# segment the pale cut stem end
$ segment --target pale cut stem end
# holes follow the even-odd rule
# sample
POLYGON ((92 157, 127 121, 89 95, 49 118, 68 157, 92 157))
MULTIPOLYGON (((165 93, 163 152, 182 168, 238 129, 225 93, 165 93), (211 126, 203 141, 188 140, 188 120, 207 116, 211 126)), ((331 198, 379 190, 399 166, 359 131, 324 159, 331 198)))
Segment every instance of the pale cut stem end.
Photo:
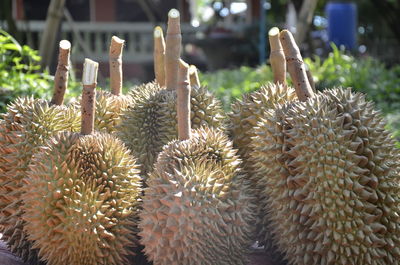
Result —
POLYGON ((122 92, 122 80, 123 76, 122 69, 122 54, 123 48, 125 41, 121 39, 116 36, 112 36, 111 43, 109 53, 110 77, 111 94, 119 96, 122 92))
POLYGON ((279 41, 279 30, 277 27, 272 27, 268 32, 268 37, 270 40, 270 43, 271 51, 274 51, 282 49, 282 46, 278 40, 277 42, 276 39, 277 37, 279 41), (271 42, 271 40, 272 40, 274 41, 271 42))
POLYGON ((154 35, 153 34, 154 38, 159 38, 163 37, 163 32, 161 27, 160 26, 156 26, 154 29, 154 33, 153 31, 154 35))
POLYGON ((165 52, 166 46, 163 34, 162 28, 158 26, 154 28, 154 50, 153 54, 154 58, 154 69, 156 81, 161 87, 165 87, 165 52))
POLYGON ((292 34, 288 30, 284 30, 280 32, 279 37, 285 54, 287 65, 288 71, 290 74, 298 97, 300 101, 306 101, 308 97, 313 97, 314 93, 307 77, 306 68, 301 55, 298 47, 296 43, 292 34))
POLYGON ((180 18, 179 11, 173 8, 168 15, 168 25, 166 39, 165 64, 166 86, 167 90, 176 90, 178 83, 178 77, 179 61, 181 49, 181 42, 182 40, 180 24, 180 18))
POLYGON ((198 74, 197 67, 194 65, 190 65, 189 70, 190 81, 190 85, 193 87, 200 87, 200 82, 198 74))
POLYGON ((177 92, 177 105, 178 127, 178 134, 179 140, 185 140, 190 139, 191 135, 190 108, 190 95, 191 89, 189 79, 189 65, 182 60, 179 60, 179 80, 177 92))
POLYGON ((274 83, 276 84, 280 83, 281 84, 286 85, 286 64, 285 55, 281 44, 279 38, 279 30, 277 27, 273 27, 269 32, 270 54, 270 62, 274 77, 274 83))
POLYGON ((174 9, 171 9, 168 13, 168 17, 173 18, 178 18, 180 16, 180 12, 176 9, 172 8, 174 9))
POLYGON ((89 59, 85 59, 83 71, 83 87, 81 105, 81 135, 88 135, 93 133, 94 129, 95 102, 96 100, 96 85, 97 79, 98 63, 93 61, 89 59))
POLYGON ((63 104, 65 92, 68 86, 69 62, 71 43, 67 40, 62 40, 59 44, 59 53, 57 69, 54 78, 54 90, 52 99, 51 104, 59 105, 63 104))

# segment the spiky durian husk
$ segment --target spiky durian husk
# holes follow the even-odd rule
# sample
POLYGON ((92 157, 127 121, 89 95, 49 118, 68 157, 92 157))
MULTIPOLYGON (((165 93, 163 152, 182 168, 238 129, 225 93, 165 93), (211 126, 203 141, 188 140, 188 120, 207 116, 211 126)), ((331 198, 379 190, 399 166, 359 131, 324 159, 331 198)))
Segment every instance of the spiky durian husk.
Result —
MULTIPOLYGON (((101 132, 113 133, 116 131, 116 127, 121 123, 121 115, 133 102, 133 98, 129 95, 114 95, 107 91, 99 90, 96 94, 96 103, 94 125, 95 130, 101 132)), ((81 97, 79 97, 74 104, 76 108, 80 108, 81 97)))
POLYGON ((255 148, 254 157, 264 175, 259 184, 267 195, 267 204, 271 212, 272 225, 279 246, 284 251, 291 264, 305 265, 334 264, 342 265, 355 264, 377 265, 382 264, 399 264, 400 252, 400 196, 400 166, 399 162, 400 154, 388 132, 384 129, 385 123, 371 102, 367 102, 362 94, 340 89, 331 89, 319 94, 303 103, 287 105, 273 113, 269 113, 258 125, 253 143, 255 148))
POLYGON ((228 115, 230 120, 229 129, 234 147, 238 149, 238 153, 243 160, 244 169, 251 167, 247 161, 248 161, 253 150, 250 144, 253 136, 255 137, 254 128, 266 109, 276 109, 281 104, 298 99, 293 88, 284 86, 280 84, 267 83, 267 84, 263 86, 257 91, 243 95, 242 99, 237 101, 232 104, 232 110, 228 115))
MULTIPOLYGON (((167 90, 165 87, 160 87, 156 82, 151 82, 133 89, 130 93, 133 103, 121 116, 121 124, 117 128, 117 135, 131 150, 142 166, 141 171, 144 176, 151 171, 158 154, 164 145, 177 138, 176 92, 167 90)), ((224 114, 220 102, 209 92, 204 88, 197 88, 192 88, 191 95, 191 120, 192 128, 198 128, 204 125, 224 130, 224 114)))
POLYGON ((52 138, 34 155, 26 181, 24 199, 24 213, 23 217, 26 222, 25 229, 30 239, 34 242, 33 247, 39 249, 39 256, 50 265, 68 265, 127 264, 127 255, 131 254, 129 248, 133 246, 135 239, 135 235, 133 231, 135 224, 141 191, 139 172, 135 159, 131 156, 129 150, 117 139, 109 134, 99 133, 83 136, 77 133, 63 132, 52 138))
POLYGON ((3 233, 3 239, 7 244, 12 252, 27 262, 36 264, 36 252, 30 250, 31 243, 27 241, 26 236, 23 230, 24 223, 21 218, 22 210, 21 190, 32 155, 37 149, 47 139, 59 131, 77 131, 80 126, 80 116, 77 111, 73 106, 69 107, 53 105, 50 105, 47 101, 30 97, 20 98, 8 106, 8 111, 3 115, 3 119, 0 125, 0 166, 1 170, 0 175, 0 233, 3 233))
POLYGON ((240 162, 231 143, 223 133, 215 129, 202 128, 193 130, 191 139, 183 141, 174 141, 165 146, 159 156, 153 172, 149 175, 148 184, 144 198, 143 209, 141 213, 141 222, 139 223, 141 242, 145 247, 144 251, 155 265, 168 264, 190 265, 199 264, 217 265, 226 264, 245 264, 247 248, 251 242, 253 230, 254 212, 253 197, 249 193, 247 181, 239 168, 240 162))
POLYGON ((95 126, 95 130, 100 131, 111 133, 115 132, 116 128, 121 122, 121 114, 132 102, 131 96, 127 95, 114 95, 106 91, 98 91, 96 94, 96 101, 95 126))
MULTIPOLYGON (((254 129, 266 110, 274 110, 280 105, 297 99, 294 89, 280 84, 267 83, 257 91, 245 95, 239 100, 232 104, 232 112, 228 114, 230 119, 229 128, 230 134, 233 141, 233 146, 238 149, 238 153, 243 160, 243 169, 252 184, 255 194, 260 195, 263 193, 257 191, 258 187, 257 183, 258 179, 257 175, 257 171, 254 167, 254 161, 251 160, 251 153, 254 151, 251 145, 251 138, 255 136, 254 129)), ((283 263, 282 259, 282 254, 278 252, 272 241, 269 231, 269 226, 267 218, 261 218, 260 224, 256 226, 260 229, 259 234, 259 239, 266 250, 274 260, 274 264, 283 263)), ((262 217, 269 209, 264 205, 259 204, 262 211, 262 217)))

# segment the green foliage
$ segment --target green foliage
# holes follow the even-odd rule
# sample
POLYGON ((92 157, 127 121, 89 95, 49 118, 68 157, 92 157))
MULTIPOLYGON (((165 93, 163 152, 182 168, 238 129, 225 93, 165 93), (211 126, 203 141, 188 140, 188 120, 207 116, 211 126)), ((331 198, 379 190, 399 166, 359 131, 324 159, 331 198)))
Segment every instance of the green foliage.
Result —
POLYGON ((327 87, 333 87, 338 86, 347 87, 351 87, 356 91, 366 93, 369 99, 375 101, 379 108, 385 113, 400 110, 400 66, 396 66, 389 70, 379 61, 370 57, 358 59, 347 55, 342 51, 339 50, 336 46, 332 45, 333 51, 328 58, 323 61, 318 57, 314 57, 313 60, 306 58, 305 61, 309 66, 314 78, 317 89, 321 90, 327 87))
POLYGON ((231 102, 236 98, 240 97, 241 95, 258 89, 263 84, 273 79, 272 71, 269 66, 263 65, 255 69, 247 66, 243 66, 238 69, 230 70, 221 70, 211 73, 200 74, 201 84, 208 87, 209 90, 213 91, 218 98, 222 101, 225 110, 229 110, 231 102))
POLYGON ((352 87, 353 91, 358 91, 366 94, 368 99, 374 101, 379 109, 383 112, 387 119, 388 123, 388 128, 394 132, 394 136, 400 140, 400 66, 395 66, 391 69, 387 69, 384 64, 371 57, 367 57, 358 59, 352 56, 346 55, 344 51, 339 50, 336 46, 332 45, 333 50, 329 57, 323 61, 318 57, 314 57, 313 60, 306 58, 305 61, 309 66, 314 78, 318 91, 328 87, 342 86, 343 87, 352 87))
POLYGON ((40 58, 36 51, 25 45, 21 46, 14 38, 4 31, 0 30, 0 112, 4 112, 6 106, 10 101, 19 96, 30 95, 38 97, 49 96, 50 90, 50 82, 52 78, 47 72, 38 74, 40 58))

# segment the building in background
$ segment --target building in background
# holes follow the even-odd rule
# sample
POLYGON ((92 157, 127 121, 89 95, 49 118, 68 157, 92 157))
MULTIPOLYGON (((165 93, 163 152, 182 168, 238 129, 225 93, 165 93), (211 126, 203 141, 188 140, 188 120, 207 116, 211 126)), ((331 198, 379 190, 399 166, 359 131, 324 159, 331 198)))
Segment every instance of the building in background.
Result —
MULTIPOLYGON (((189 2, 185 0, 66 0, 63 21, 58 36, 58 40, 67 39, 72 43, 71 61, 76 67, 77 73, 81 69, 81 65, 86 57, 100 62, 100 72, 103 77, 109 76, 108 63, 108 51, 111 38, 114 34, 126 41, 123 54, 123 67, 125 79, 139 79, 144 82, 153 79, 153 39, 152 34, 154 26, 161 25, 165 29, 168 11, 172 8, 177 8, 181 13, 182 29, 185 40, 197 31, 190 24, 189 2)), ((51 0, 14 0, 12 10, 18 29, 23 32, 23 41, 35 49, 39 49, 39 41, 44 30, 48 7, 51 0)), ((55 52, 54 57, 54 66, 57 56, 55 52)))

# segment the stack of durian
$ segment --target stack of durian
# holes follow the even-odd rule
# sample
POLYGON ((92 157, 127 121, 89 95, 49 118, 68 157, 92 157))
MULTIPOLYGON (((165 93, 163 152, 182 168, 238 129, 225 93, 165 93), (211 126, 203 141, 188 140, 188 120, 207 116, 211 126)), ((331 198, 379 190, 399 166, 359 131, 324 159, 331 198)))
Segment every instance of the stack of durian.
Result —
POLYGON ((200 84, 196 67, 190 66, 181 59, 180 13, 174 9, 168 13, 168 26, 165 41, 161 27, 154 29, 154 61, 155 81, 134 87, 126 94, 122 95, 122 52, 125 41, 113 36, 110 47, 110 92, 96 90, 98 64, 86 58, 82 78, 82 96, 72 104, 64 107, 63 100, 68 83, 70 42, 60 41, 59 60, 54 85, 54 95, 50 102, 41 99, 21 98, 10 104, 0 120, 0 234, 12 252, 27 264, 67 265, 124 264, 235 265, 248 264, 250 245, 256 242, 267 252, 265 263, 302 265, 333 264, 400 264, 400 155, 379 113, 364 95, 340 88, 327 89, 322 92, 314 92, 299 51, 290 32, 273 28, 269 33, 271 51, 270 60, 275 80, 234 103, 231 112, 225 115, 218 100, 200 84), (290 74, 294 89, 286 81, 286 68, 290 74))

